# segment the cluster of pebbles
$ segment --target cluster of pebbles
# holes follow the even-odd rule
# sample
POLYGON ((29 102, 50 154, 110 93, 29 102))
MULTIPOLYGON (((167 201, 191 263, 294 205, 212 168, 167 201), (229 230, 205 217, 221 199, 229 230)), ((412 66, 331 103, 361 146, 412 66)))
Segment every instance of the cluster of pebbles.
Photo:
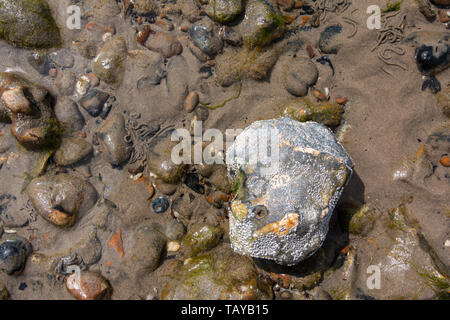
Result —
MULTIPOLYGON (((351 179, 353 163, 336 136, 349 98, 332 93, 335 73, 334 58, 357 32, 357 24, 349 17, 339 22, 325 23, 328 16, 351 12, 352 1, 236 0, 112 0, 64 1, 81 7, 81 31, 68 30, 54 12, 66 11, 57 0, 0 0, 0 47, 18 51, 26 67, 11 65, 0 73, 0 169, 2 185, 0 197, 0 298, 65 298, 70 295, 78 299, 214 299, 373 298, 347 285, 348 274, 358 282, 355 258, 360 252, 348 243, 333 212, 344 189, 351 179), (186 164, 173 163, 172 152, 179 142, 170 139, 177 126, 186 126, 193 134, 193 121, 206 121, 215 110, 238 98, 245 83, 268 80, 274 74, 288 99, 280 105, 278 119, 253 122, 239 137, 228 152, 245 150, 245 140, 258 128, 276 128, 282 138, 278 171, 269 176, 261 174, 261 164, 246 166, 238 159, 230 165, 186 164), (216 105, 212 89, 237 93, 216 105), (197 85, 191 85, 190 64, 193 60, 198 66, 197 85), (325 271, 333 269, 332 276, 325 279, 325 271), (148 100, 156 107, 147 108, 148 100), (354 28, 350 34, 346 24, 354 28)), ((351 234, 370 237, 389 227, 390 253, 402 252, 421 261, 423 268, 412 275, 411 293, 426 279, 433 285, 419 297, 446 296, 441 284, 446 282, 444 268, 419 245, 421 234, 412 234, 405 207, 400 206, 381 219, 373 208, 353 204, 340 214, 351 234), (391 239, 408 239, 408 249, 400 242, 391 239)), ((435 76, 449 67, 450 56, 448 31, 418 32, 398 40, 414 46, 417 68, 426 78, 422 89, 441 94, 437 98, 448 118, 448 86, 443 88, 435 76)), ((449 167, 448 155, 440 158, 442 167, 449 167)), ((361 258, 361 266, 369 265, 371 259, 361 258)), ((449 6, 448 1, 431 1, 441 6, 449 6)), ((436 139, 441 142, 447 136, 442 132, 436 139)), ((380 35, 383 44, 386 29, 380 35)))

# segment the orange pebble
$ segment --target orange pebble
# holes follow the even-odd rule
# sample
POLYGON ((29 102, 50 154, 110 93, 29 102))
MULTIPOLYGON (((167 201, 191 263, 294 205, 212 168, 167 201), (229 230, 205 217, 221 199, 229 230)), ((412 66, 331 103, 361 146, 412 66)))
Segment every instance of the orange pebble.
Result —
POLYGON ((118 233, 113 234, 110 239, 109 242, 109 247, 114 249, 120 254, 120 258, 123 258, 124 256, 123 244, 122 235, 122 231, 120 227, 118 229, 118 233))
POLYGON ((335 102, 339 104, 344 105, 348 102, 348 99, 344 97, 337 97, 335 100, 335 102))
POLYGON ((449 167, 450 165, 450 157, 448 156, 443 156, 442 158, 441 156, 440 163, 445 167, 449 167))
POLYGON ((327 98, 325 94, 320 91, 316 89, 312 90, 313 94, 318 100, 323 101, 327 100, 327 98))

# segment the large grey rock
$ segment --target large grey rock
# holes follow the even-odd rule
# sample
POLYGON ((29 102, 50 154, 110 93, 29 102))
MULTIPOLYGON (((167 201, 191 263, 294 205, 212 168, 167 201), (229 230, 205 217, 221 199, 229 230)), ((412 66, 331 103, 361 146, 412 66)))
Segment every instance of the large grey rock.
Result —
POLYGON ((307 258, 320 248, 328 232, 330 218, 334 208, 352 171, 352 162, 345 150, 335 139, 330 130, 315 122, 302 123, 288 118, 277 119, 255 122, 241 133, 233 144, 227 151, 227 162, 229 174, 233 181, 232 190, 235 196, 231 204, 230 225, 230 239, 233 248, 236 252, 254 257, 275 260, 278 264, 293 265, 307 258), (258 155, 258 146, 264 151, 270 148, 270 157, 265 160, 261 157, 252 162, 244 152, 248 147, 247 154, 258 155), (270 139, 263 136, 272 132, 276 134, 270 139), (266 148, 262 143, 266 141, 266 148))

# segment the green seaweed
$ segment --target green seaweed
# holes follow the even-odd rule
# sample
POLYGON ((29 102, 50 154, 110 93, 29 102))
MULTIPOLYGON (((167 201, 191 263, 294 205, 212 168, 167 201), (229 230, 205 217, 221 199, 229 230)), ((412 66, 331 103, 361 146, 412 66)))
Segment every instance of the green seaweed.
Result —
POLYGON ((382 10, 382 13, 386 13, 390 12, 399 11, 401 7, 403 0, 402 0, 395 2, 391 3, 390 1, 387 3, 386 8, 382 10))
POLYGON ((235 95, 225 100, 221 103, 217 105, 213 106, 210 106, 211 103, 207 103, 199 102, 199 104, 206 108, 213 110, 225 106, 225 104, 232 100, 239 98, 241 91, 242 83, 240 82, 237 87, 235 95))

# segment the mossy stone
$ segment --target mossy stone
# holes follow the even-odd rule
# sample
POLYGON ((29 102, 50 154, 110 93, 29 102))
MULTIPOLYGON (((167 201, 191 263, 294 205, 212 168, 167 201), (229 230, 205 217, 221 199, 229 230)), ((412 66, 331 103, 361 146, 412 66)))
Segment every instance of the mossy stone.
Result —
POLYGON ((0 38, 17 47, 32 48, 47 48, 58 47, 61 43, 61 39, 59 29, 51 15, 51 12, 47 3, 45 0, 0 0, 0 38))

